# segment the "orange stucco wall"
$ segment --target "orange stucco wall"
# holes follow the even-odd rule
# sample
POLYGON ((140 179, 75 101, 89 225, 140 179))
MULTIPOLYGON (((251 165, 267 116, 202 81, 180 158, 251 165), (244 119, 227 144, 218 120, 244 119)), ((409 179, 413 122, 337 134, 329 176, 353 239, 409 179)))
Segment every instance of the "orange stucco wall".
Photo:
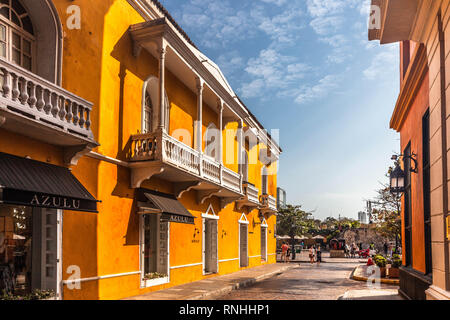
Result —
MULTIPOLYGON (((425 252, 424 229, 423 176, 423 160, 422 156, 423 154, 422 129, 422 119, 429 106, 429 78, 427 73, 416 96, 409 112, 400 130, 401 142, 401 152, 405 149, 410 142, 411 144, 411 152, 417 153, 418 173, 411 173, 411 187, 412 229, 412 265, 415 270, 425 273, 425 252)), ((405 247, 404 238, 404 224, 403 222, 402 229, 403 248, 405 247)), ((402 213, 402 221, 404 222, 404 210, 402 213)), ((402 198, 402 207, 404 202, 402 198)))
MULTIPOLYGON (((66 25, 67 7, 75 3, 65 0, 53 0, 63 25, 64 37, 62 83, 64 88, 93 103, 94 107, 91 114, 92 128, 95 138, 101 145, 93 151, 125 162, 131 135, 141 131, 141 119, 142 91, 145 80, 152 76, 158 77, 158 61, 144 49, 137 59, 132 53, 132 42, 128 33, 128 26, 145 21, 126 0, 105 0, 99 1, 77 0, 75 4, 81 7, 82 26, 80 30, 69 30, 66 25)), ((85 156, 72 169, 73 173, 94 197, 102 201, 98 205, 98 214, 65 211, 63 219, 63 279, 67 280, 72 275, 66 272, 70 265, 80 266, 82 279, 140 271, 139 222, 134 199, 134 190, 130 188, 130 169, 85 156)), ((196 217, 194 225, 170 223, 170 266, 179 266, 202 263, 202 215, 211 204, 219 216, 218 231, 219 260, 230 260, 219 263, 219 275, 239 271, 239 219, 244 212, 249 222, 249 257, 249 267, 261 265, 261 230, 258 210, 246 211, 237 211, 233 202, 220 211, 220 200, 215 196, 198 205, 196 191, 184 192, 180 199, 181 203, 196 217)), ((136 274, 82 282, 80 290, 71 290, 64 286, 64 299, 119 299, 204 278, 201 265, 177 268, 170 271, 170 284, 140 289, 140 275, 136 274)), ((166 90, 170 105, 169 135, 179 128, 186 129, 194 137, 194 122, 197 116, 197 94, 189 89, 172 72, 166 71, 166 90)), ((0 129, 0 151, 59 165, 63 165, 63 148, 47 144, 0 129)), ((267 240, 268 263, 275 263, 276 242, 274 236, 276 217, 272 215, 267 221, 268 227, 267 240)), ((218 116, 215 109, 203 102, 203 134, 211 122, 218 128, 218 116)), ((170 193, 174 190, 172 184, 154 177, 143 183, 143 187, 170 193)), ((261 171, 263 164, 259 161, 249 167, 249 180, 261 191, 261 171)), ((269 177, 269 193, 276 197, 276 175, 269 177)), ((224 165, 237 172, 237 140, 233 137, 235 149, 235 162, 224 165)), ((236 131, 238 123, 230 122, 226 128, 236 131)), ((194 147, 193 138, 189 146, 194 147)), ((266 148, 262 145, 254 148, 266 148)))

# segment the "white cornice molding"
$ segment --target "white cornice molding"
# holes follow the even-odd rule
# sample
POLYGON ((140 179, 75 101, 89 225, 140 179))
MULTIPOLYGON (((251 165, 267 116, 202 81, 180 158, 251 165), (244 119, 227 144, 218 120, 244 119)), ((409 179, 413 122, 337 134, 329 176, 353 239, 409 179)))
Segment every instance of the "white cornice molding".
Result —
POLYGON ((150 1, 142 0, 127 0, 130 5, 147 21, 155 19, 162 17, 161 13, 153 5, 148 2, 150 1))

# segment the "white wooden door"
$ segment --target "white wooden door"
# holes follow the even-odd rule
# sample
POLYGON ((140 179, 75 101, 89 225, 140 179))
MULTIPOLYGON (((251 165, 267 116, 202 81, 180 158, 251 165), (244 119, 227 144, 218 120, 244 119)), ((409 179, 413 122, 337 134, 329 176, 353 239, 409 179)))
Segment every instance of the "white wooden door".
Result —
POLYGON ((262 260, 266 261, 267 259, 267 228, 265 227, 261 227, 261 256, 262 260))
POLYGON ((61 290, 60 285, 62 276, 60 268, 61 264, 61 255, 62 243, 61 239, 62 233, 62 213, 60 210, 42 209, 42 232, 41 279, 41 289, 46 290, 53 290, 60 298, 61 290))
POLYGON ((217 220, 211 220, 210 223, 211 235, 210 240, 211 238, 211 262, 210 269, 211 267, 211 272, 216 273, 218 272, 218 224, 217 220))
POLYGON ((158 273, 164 274, 168 275, 168 265, 169 243, 169 222, 167 221, 160 221, 159 234, 159 240, 158 257, 159 261, 158 266, 158 273))
POLYGON ((247 267, 248 265, 248 234, 247 225, 245 224, 240 224, 240 266, 243 267, 247 267))
POLYGON ((204 235, 203 239, 204 243, 203 247, 204 247, 203 257, 204 263, 204 273, 218 273, 218 238, 217 234, 219 229, 217 228, 218 224, 217 220, 210 219, 204 218, 204 235))

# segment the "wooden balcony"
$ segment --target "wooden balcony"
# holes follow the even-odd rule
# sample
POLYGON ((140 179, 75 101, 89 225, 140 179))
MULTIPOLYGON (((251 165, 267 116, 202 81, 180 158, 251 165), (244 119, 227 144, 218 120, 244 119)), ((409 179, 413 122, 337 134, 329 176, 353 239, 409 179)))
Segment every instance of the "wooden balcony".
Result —
POLYGON ((277 205, 276 198, 272 196, 267 194, 263 194, 260 198, 260 204, 261 202, 260 211, 264 214, 276 214, 277 212, 277 205))
POLYGON ((131 138, 131 145, 128 154, 128 159, 131 163, 131 188, 139 188, 144 180, 150 179, 153 175, 161 179, 173 182, 174 190, 175 195, 179 197, 185 192, 189 190, 197 190, 198 202, 202 203, 207 199, 213 196, 218 196, 221 200, 223 206, 242 197, 242 188, 241 175, 225 167, 214 159, 195 150, 160 130, 154 133, 133 135, 131 138))
POLYGON ((82 150, 88 145, 90 149, 98 145, 95 141, 91 127, 90 114, 92 110, 92 104, 70 92, 18 66, 0 58, 0 127, 7 130, 58 146, 68 147, 69 153, 76 153, 75 150, 82 150))
POLYGON ((244 197, 241 199, 237 201, 237 209, 240 210, 244 207, 246 207, 251 210, 252 209, 257 208, 260 206, 260 202, 258 196, 259 191, 253 184, 246 182, 247 183, 243 183, 243 189, 244 197))

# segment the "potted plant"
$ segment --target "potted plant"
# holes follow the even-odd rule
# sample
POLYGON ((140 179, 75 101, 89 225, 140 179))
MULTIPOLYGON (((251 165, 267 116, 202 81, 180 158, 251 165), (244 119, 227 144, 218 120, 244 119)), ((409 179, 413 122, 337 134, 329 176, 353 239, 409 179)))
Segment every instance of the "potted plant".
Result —
POLYGON ((31 293, 23 295, 15 295, 11 293, 3 292, 0 296, 0 300, 56 300, 56 295, 53 291, 49 290, 40 290, 36 289, 31 292, 31 293))
POLYGON ((168 275, 156 272, 151 272, 153 273, 149 273, 144 276, 144 280, 151 280, 156 279, 168 277, 166 276, 168 275))
POLYGON ((379 254, 378 254, 374 256, 374 262, 380 269, 380 275, 381 277, 385 277, 386 275, 386 269, 387 259, 383 256, 379 254))
POLYGON ((402 265, 402 261, 399 255, 398 254, 394 254, 392 258, 391 267, 389 270, 389 277, 392 278, 399 278, 399 267, 402 265))

